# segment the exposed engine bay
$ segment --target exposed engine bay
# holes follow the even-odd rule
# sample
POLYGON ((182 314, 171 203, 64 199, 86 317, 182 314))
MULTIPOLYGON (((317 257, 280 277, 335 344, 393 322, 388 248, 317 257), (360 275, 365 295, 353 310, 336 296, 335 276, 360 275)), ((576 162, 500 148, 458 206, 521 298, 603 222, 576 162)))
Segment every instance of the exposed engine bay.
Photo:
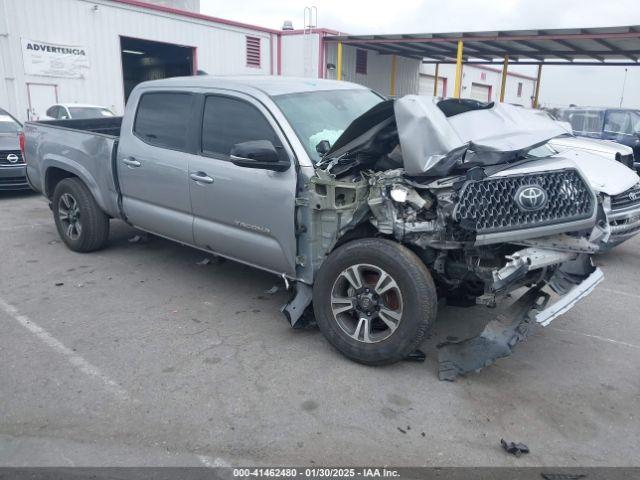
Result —
POLYGON ((315 175, 308 181, 306 202, 311 210, 312 237, 316 239, 311 252, 311 267, 318 269, 329 252, 338 245, 360 236, 380 236, 396 240, 414 251, 428 268, 436 284, 439 297, 456 306, 484 305, 494 307, 519 292, 519 298, 505 314, 489 322, 478 337, 439 345, 440 379, 450 380, 459 374, 477 370, 510 353, 513 346, 525 338, 535 324, 546 325, 590 292, 604 277, 592 262, 589 254, 598 251, 598 240, 607 233, 603 223, 601 200, 577 166, 561 157, 553 161, 529 157, 526 153, 555 135, 554 126, 545 124, 541 128, 480 139, 476 137, 463 142, 455 136, 460 130, 446 129, 446 124, 437 125, 420 112, 411 118, 411 111, 439 109, 443 118, 456 109, 473 113, 484 110, 500 117, 505 125, 522 125, 522 119, 509 118, 515 110, 508 105, 467 108, 462 100, 439 107, 423 97, 395 101, 395 114, 390 116, 390 103, 384 102, 370 115, 377 120, 372 127, 360 118, 345 132, 317 166, 315 175), (414 140, 418 132, 430 132, 433 150, 428 151, 424 139, 414 140))

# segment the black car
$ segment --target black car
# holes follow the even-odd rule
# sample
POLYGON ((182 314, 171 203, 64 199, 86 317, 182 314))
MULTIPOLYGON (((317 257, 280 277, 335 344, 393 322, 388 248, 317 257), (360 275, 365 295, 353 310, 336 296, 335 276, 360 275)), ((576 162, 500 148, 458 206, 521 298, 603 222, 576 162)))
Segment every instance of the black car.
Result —
POLYGON ((14 117, 4 110, 0 108, 0 190, 21 190, 30 188, 26 178, 26 167, 24 159, 20 149, 20 144, 19 135, 22 130, 22 125, 14 117))
POLYGON ((575 135, 613 141, 630 147, 632 147, 637 168, 640 161, 640 110, 632 109, 610 108, 573 107, 559 110, 555 113, 559 120, 569 122, 575 135))

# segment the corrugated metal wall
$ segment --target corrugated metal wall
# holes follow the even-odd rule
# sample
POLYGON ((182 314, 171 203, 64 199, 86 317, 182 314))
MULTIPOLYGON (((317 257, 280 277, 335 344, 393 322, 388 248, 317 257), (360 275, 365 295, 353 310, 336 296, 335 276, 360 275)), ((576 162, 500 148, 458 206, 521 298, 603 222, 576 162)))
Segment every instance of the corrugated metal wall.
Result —
POLYGON ((282 36, 282 47, 281 51, 282 59, 282 74, 288 76, 294 76, 318 78, 319 35, 315 33, 307 34, 291 34, 282 36))
MULTIPOLYGON (((392 54, 381 54, 371 51, 367 52, 367 75, 356 73, 356 48, 348 45, 343 45, 342 78, 345 80, 365 85, 386 96, 391 95, 391 88, 392 54)), ((407 94, 417 94, 419 89, 418 80, 421 61, 405 57, 396 56, 397 65, 395 87, 395 95, 399 96, 407 94)), ((337 65, 337 46, 335 42, 327 43, 327 63, 337 65)), ((327 70, 327 78, 336 79, 336 70, 327 70)))
POLYGON ((87 1, 83 0, 1 0, 0 29, 5 30, 8 36, 0 36, 0 50, 3 64, 10 63, 9 70, 5 64, 0 81, 0 101, 11 108, 20 119, 25 120, 28 106, 27 82, 57 84, 59 101, 99 104, 111 107, 119 114, 123 112, 124 100, 119 35, 196 47, 198 68, 212 74, 271 74, 274 62, 271 53, 272 46, 275 51, 276 36, 267 32, 221 24, 100 0, 87 1), (83 79, 69 79, 54 77, 24 75, 20 38, 63 44, 80 45, 87 47, 91 65, 83 79), (246 67, 245 38, 246 34, 261 38, 261 68, 246 67))

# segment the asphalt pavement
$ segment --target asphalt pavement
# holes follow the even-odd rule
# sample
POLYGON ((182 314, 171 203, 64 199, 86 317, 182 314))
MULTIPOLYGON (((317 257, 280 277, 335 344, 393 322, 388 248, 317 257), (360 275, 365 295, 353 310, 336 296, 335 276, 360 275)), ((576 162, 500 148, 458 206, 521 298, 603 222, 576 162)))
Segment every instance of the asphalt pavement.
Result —
MULTIPOLYGON (((278 277, 229 261, 202 262, 208 254, 158 238, 132 242, 137 232, 114 220, 108 249, 89 254, 73 253, 59 239, 45 199, 34 194, 0 194, 0 466, 278 465, 501 466, 637 466, 640 443, 640 291, 640 236, 597 259, 607 278, 587 299, 546 328, 540 328, 508 358, 454 382, 439 382, 433 340, 425 344, 426 362, 403 362, 387 367, 367 367, 351 362, 332 349, 317 329, 292 330, 278 309, 288 298, 278 277), (527 443, 532 453, 518 458, 503 452, 499 439, 527 443), (268 293, 275 284, 280 290, 268 293)), ((442 307, 436 332, 457 324, 470 324, 493 312, 480 306, 468 309, 442 307)))

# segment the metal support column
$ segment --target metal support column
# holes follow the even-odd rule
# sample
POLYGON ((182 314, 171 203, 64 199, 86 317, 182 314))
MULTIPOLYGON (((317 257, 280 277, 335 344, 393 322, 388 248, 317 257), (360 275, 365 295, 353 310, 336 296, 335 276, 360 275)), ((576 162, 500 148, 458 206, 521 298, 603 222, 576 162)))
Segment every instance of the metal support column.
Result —
POLYGON ((339 41, 337 45, 336 74, 336 79, 338 80, 342 80, 342 52, 343 46, 341 41, 339 41))
POLYGON ((539 64, 538 66, 536 82, 535 86, 535 90, 533 102, 533 108, 538 108, 539 100, 540 85, 541 79, 542 64, 539 64))
POLYGON ((436 97, 437 95, 438 86, 439 76, 439 65, 437 62, 435 65, 434 85, 433 92, 433 96, 436 97))
POLYGON ((455 77, 454 98, 460 98, 461 94, 462 73, 463 47, 463 41, 459 39, 457 46, 457 51, 456 66, 455 77))
POLYGON ((504 102, 506 88, 508 69, 508 55, 505 55, 504 58, 502 73, 501 83, 500 96, 500 102, 504 102))
POLYGON ((393 54, 391 58, 391 63, 390 86, 390 96, 393 97, 396 95, 396 87, 397 65, 397 58, 396 54, 393 54))

